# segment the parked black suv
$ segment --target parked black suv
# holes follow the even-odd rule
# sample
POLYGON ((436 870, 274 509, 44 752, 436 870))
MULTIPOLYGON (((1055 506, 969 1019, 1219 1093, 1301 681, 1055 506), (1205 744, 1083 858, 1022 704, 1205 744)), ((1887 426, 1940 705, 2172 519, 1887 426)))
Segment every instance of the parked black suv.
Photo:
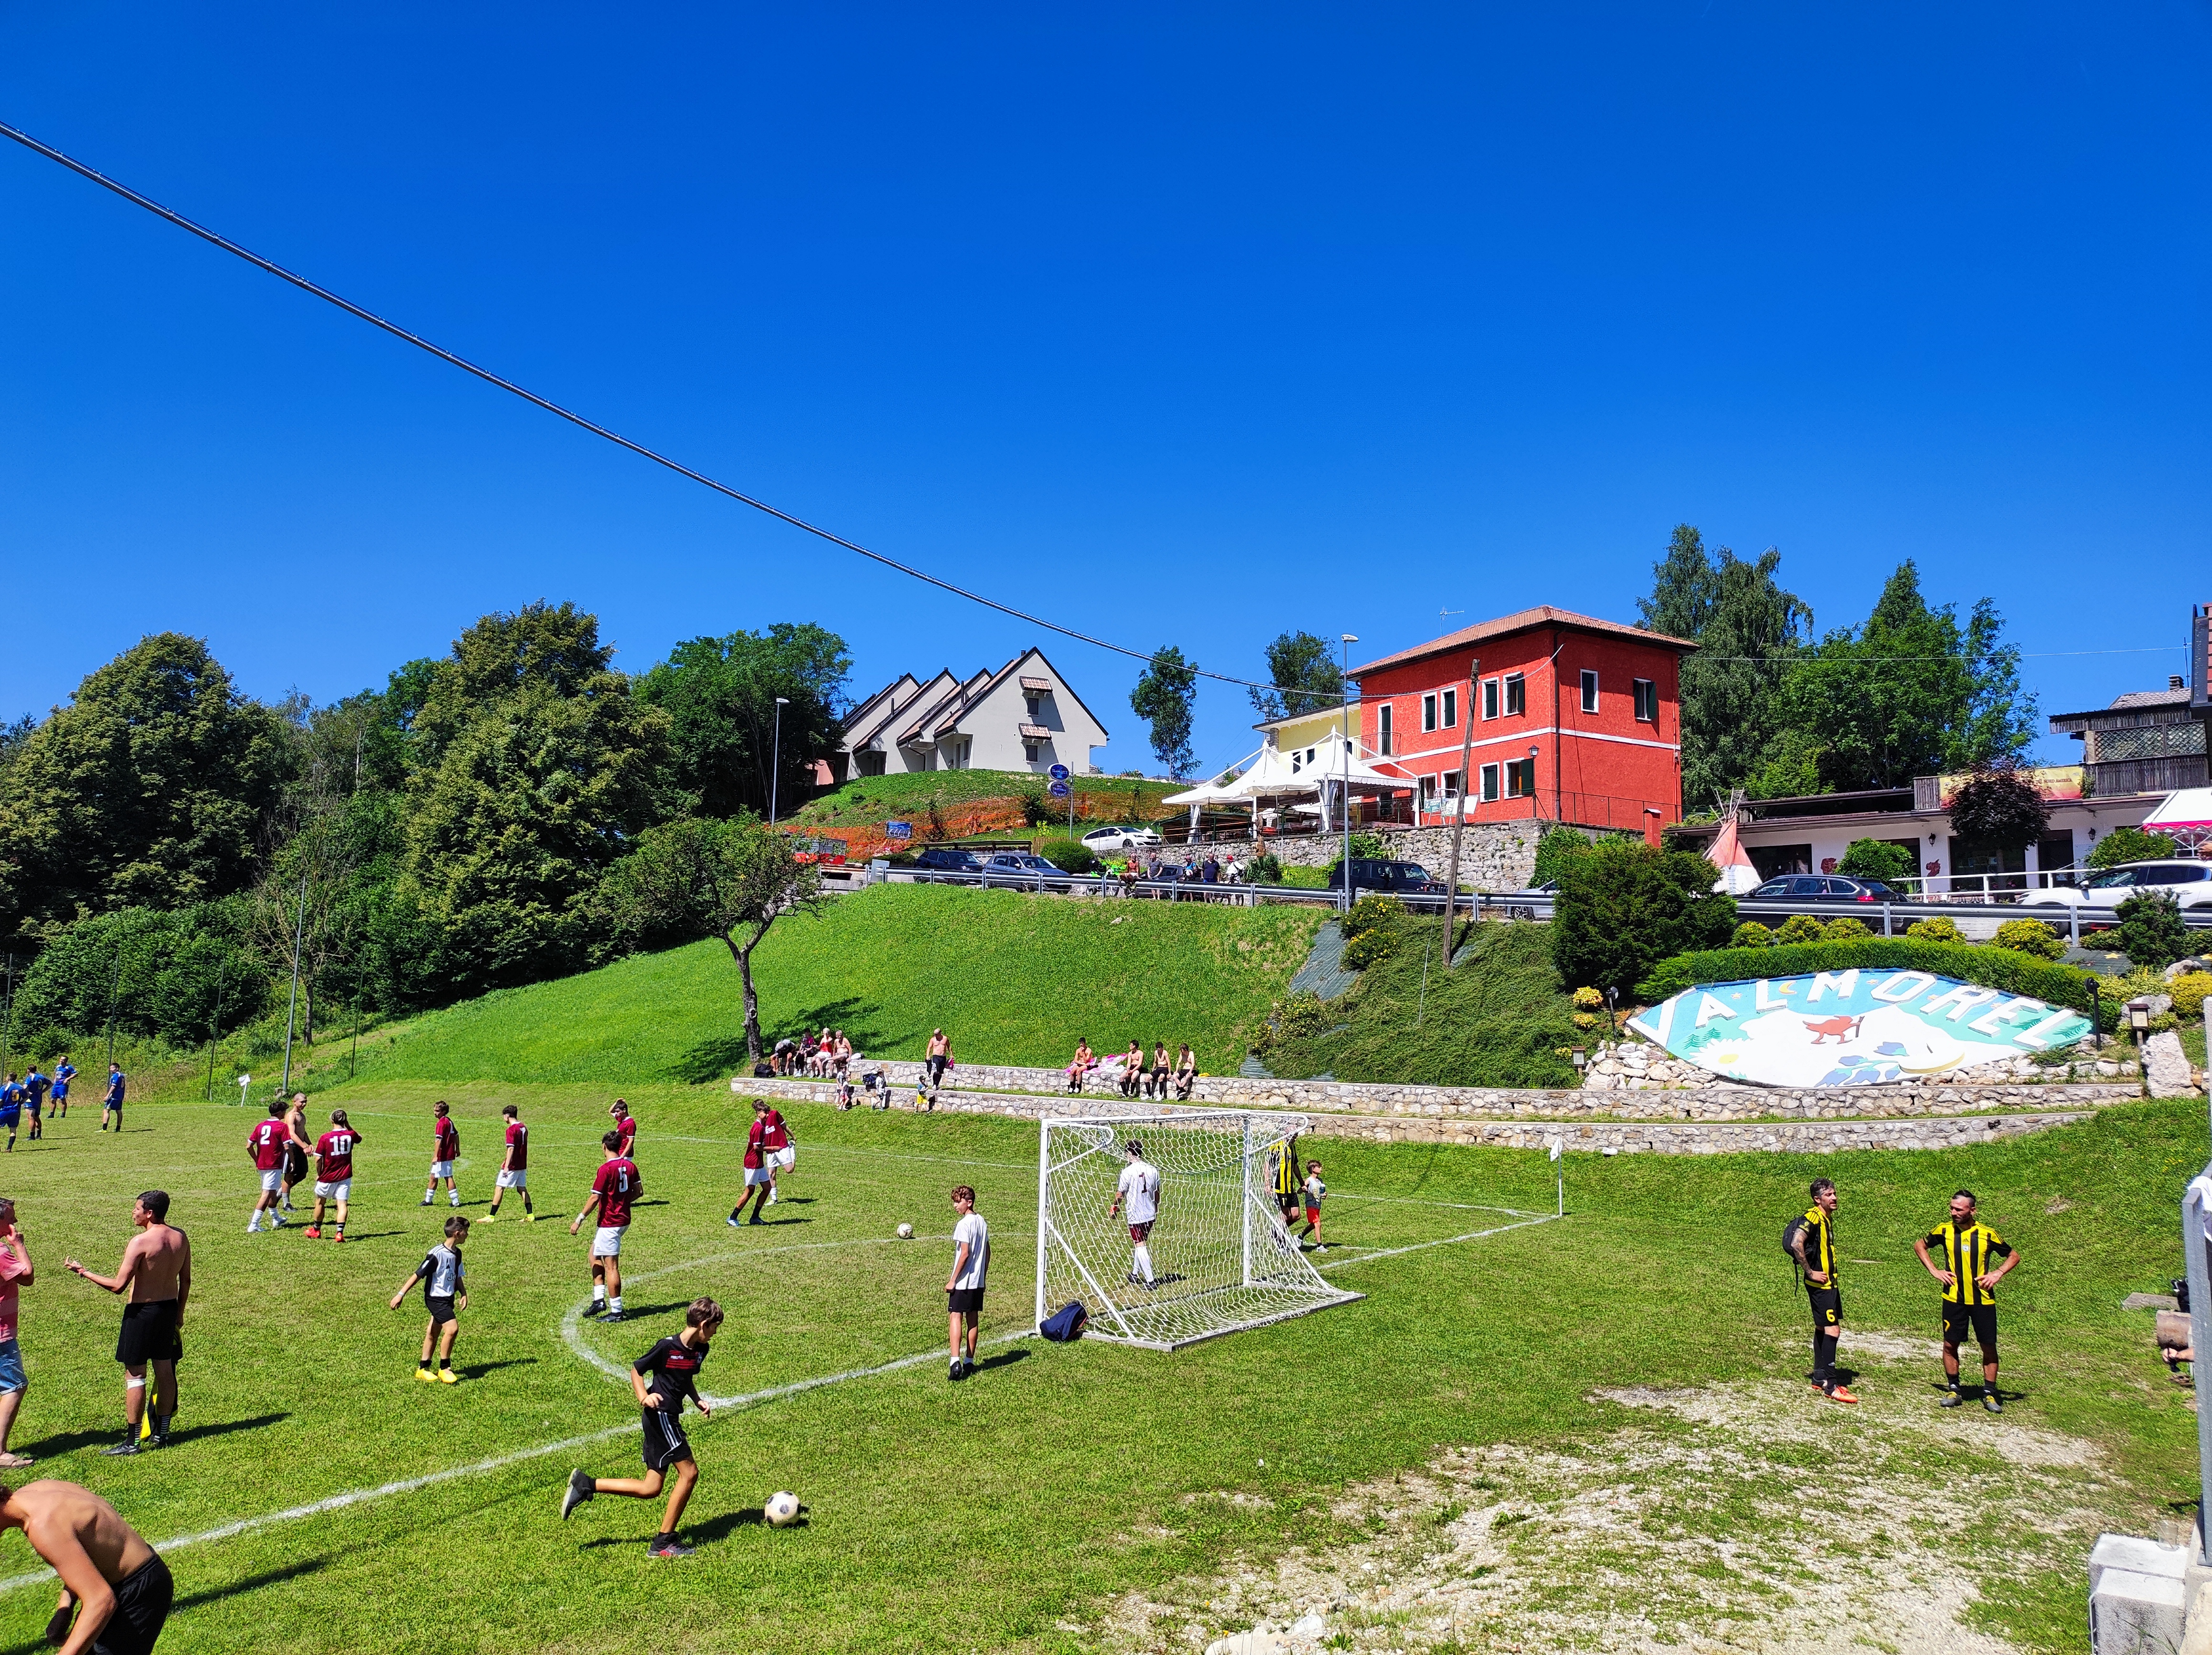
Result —
MULTIPOLYGON (((1423 865, 1413 862, 1354 858, 1351 864, 1355 889, 1415 895, 1441 895, 1444 889, 1442 881, 1432 876, 1423 865)), ((1341 865, 1331 870, 1327 888, 1341 890, 1343 883, 1341 865)))
POLYGON ((1788 898, 1799 900, 1873 902, 1901 902, 1911 900, 1880 880, 1833 876, 1788 875, 1769 879, 1747 894, 1753 900, 1788 898))
POLYGON ((981 871, 982 857, 975 852, 949 847, 938 846, 924 849, 915 856, 913 866, 919 871, 934 870, 945 873, 972 874, 981 871))

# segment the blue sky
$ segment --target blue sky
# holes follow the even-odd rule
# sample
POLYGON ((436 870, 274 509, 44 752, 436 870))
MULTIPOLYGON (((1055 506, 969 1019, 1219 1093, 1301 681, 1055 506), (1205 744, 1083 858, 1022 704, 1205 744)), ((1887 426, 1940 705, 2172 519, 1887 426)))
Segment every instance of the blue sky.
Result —
MULTIPOLYGON (((2208 171, 2212 24, 2203 9, 1567 7, 732 9, 713 17, 566 8, 50 8, 0 0, 0 117, 548 395, 884 552, 1141 649, 1174 641, 1210 669, 1254 676, 1280 629, 1358 633, 1370 654, 1541 601, 1628 620, 1675 522, 1750 554, 1772 544, 1823 627, 1860 621, 1896 561, 1916 557, 1934 598, 1997 598, 2048 712, 2094 704, 2182 670, 2189 600, 2208 600, 2208 171)), ((699 633, 812 618, 848 638, 861 693, 904 670, 971 671, 1040 641, 1115 733, 1109 767, 1153 767, 1127 697, 1138 666, 913 585, 653 469, 367 330, 9 144, 0 156, 0 562, 7 599, 0 716, 41 711, 147 630, 202 634, 252 693, 336 698, 446 645, 477 614, 544 597, 589 606, 635 670, 699 633)), ((1208 683, 1199 700, 1199 754, 1218 766, 1252 744, 1243 692, 1208 683)))

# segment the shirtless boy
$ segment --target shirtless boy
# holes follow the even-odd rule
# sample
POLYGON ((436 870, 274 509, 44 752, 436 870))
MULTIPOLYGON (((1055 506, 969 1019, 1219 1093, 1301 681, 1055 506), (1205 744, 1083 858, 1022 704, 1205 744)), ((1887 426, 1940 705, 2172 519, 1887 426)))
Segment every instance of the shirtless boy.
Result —
POLYGON ((173 1582, 167 1566, 143 1538, 103 1499, 75 1483, 40 1479, 13 1490, 0 1486, 0 1529, 21 1528, 32 1548, 60 1577, 59 1603, 46 1628, 46 1640, 59 1646, 64 1655, 151 1655, 172 1605, 173 1582))
POLYGON ((185 1233, 165 1222, 170 1198, 166 1191, 151 1189, 137 1198, 131 1219, 141 1233, 126 1246, 118 1270, 112 1278, 93 1273, 75 1258, 64 1259, 64 1269, 112 1293, 128 1294, 115 1358, 125 1369, 125 1414, 128 1428, 123 1440, 102 1452, 109 1456, 139 1453, 139 1432, 148 1411, 147 1367, 152 1366, 155 1393, 151 1400, 152 1446, 167 1446, 169 1428, 178 1406, 176 1364, 182 1355, 180 1330, 191 1286, 191 1249, 185 1233))

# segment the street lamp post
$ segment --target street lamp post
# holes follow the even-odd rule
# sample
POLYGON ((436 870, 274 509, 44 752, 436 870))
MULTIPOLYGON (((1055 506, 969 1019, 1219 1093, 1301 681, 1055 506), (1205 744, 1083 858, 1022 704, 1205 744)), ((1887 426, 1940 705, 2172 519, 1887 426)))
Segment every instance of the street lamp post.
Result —
POLYGON ((1348 708, 1348 649, 1351 643, 1359 641, 1355 634, 1340 634, 1343 658, 1340 676, 1340 733, 1343 740, 1344 778, 1339 803, 1343 818, 1343 903, 1347 914, 1353 899, 1349 802, 1349 769, 1352 754, 1348 708))
POLYGON ((781 709, 788 704, 788 699, 780 696, 774 699, 775 707, 770 783, 771 790, 769 824, 773 826, 777 818, 778 787, 780 767, 780 729, 781 709))

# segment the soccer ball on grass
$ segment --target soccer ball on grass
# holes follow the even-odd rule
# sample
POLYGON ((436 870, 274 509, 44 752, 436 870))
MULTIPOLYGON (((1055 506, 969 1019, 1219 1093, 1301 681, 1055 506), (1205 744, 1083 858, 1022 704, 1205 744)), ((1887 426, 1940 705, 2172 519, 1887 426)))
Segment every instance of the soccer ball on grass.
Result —
POLYGON ((910 1222, 902 1222, 896 1228, 896 1236, 902 1240, 908 1240, 914 1237, 914 1228, 910 1222))
POLYGON ((801 1513, 801 1506, 795 1494, 787 1491, 778 1491, 769 1496, 764 1505, 764 1517, 769 1525, 780 1528, 788 1526, 796 1522, 801 1513))

